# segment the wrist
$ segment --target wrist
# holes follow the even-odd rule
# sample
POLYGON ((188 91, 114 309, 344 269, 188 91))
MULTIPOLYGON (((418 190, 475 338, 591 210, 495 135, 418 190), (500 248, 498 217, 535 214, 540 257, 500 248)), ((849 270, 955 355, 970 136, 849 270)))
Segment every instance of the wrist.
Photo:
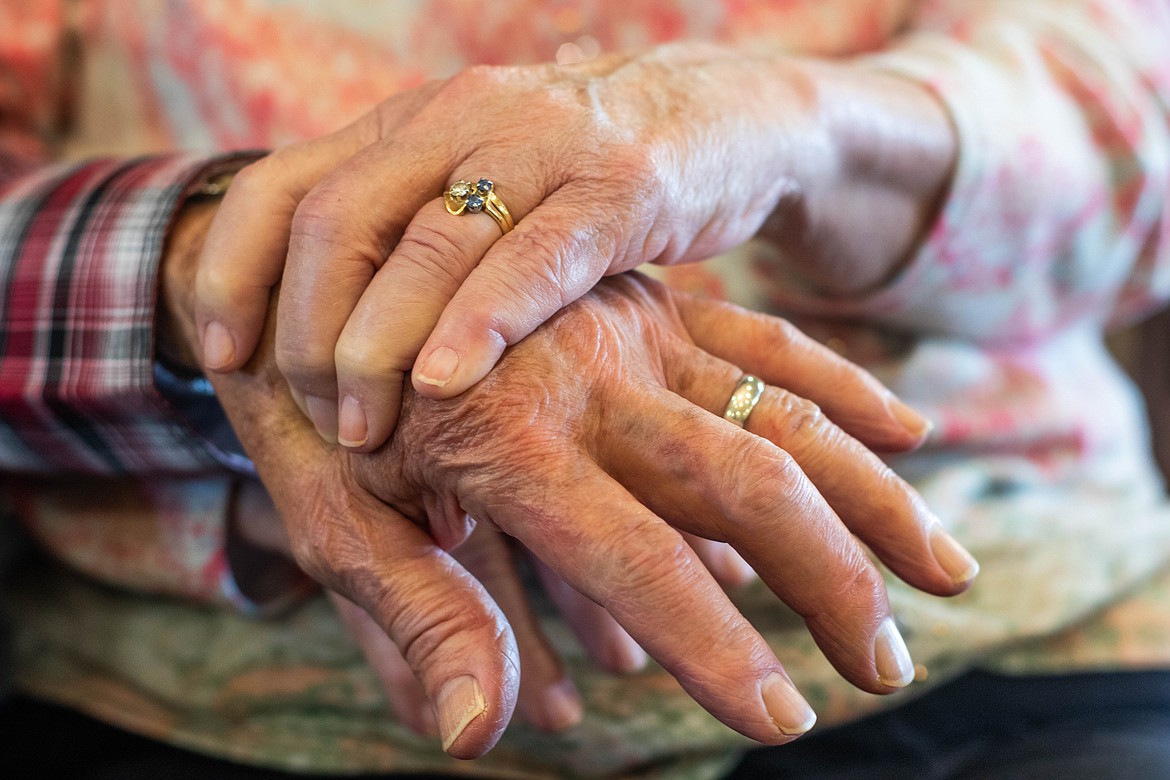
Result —
POLYGON ((816 129, 806 141, 794 143, 792 165, 798 183, 788 198, 782 198, 758 235, 774 243, 797 275, 823 293, 840 296, 861 294, 885 284, 902 268, 931 226, 946 197, 957 156, 957 137, 945 107, 928 89, 912 81, 858 64, 805 60, 795 64, 812 96, 809 102, 816 129))

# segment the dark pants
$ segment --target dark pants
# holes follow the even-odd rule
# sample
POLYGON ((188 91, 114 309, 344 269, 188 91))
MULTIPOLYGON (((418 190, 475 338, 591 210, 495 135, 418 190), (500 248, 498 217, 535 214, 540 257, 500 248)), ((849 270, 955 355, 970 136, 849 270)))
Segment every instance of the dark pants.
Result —
MULTIPOLYGON (((849 780, 973 780, 977 778, 1049 780, 1170 780, 1170 675, 1170 671, 1020 678, 971 673, 895 710, 844 727, 828 730, 781 748, 752 751, 732 775, 732 780, 782 779, 849 780)), ((16 696, 0 709, 0 774, 7 778, 78 778, 82 780, 134 780, 156 778, 171 780, 288 780, 291 776, 211 759, 135 736, 63 709, 16 696)))
POLYGON ((900 708, 775 749, 759 750, 748 755, 732 777, 738 780, 762 778, 800 778, 806 780, 974 780, 983 778, 1033 780, 1170 780, 1170 671, 1042 677, 1007 677, 973 672, 900 708))

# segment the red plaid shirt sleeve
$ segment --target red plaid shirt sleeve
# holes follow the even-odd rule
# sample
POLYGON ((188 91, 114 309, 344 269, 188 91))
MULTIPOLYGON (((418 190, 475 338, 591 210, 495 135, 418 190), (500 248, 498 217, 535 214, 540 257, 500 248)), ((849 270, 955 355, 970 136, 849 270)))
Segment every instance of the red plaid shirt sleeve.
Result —
POLYGON ((220 169, 238 167, 241 157, 172 156, 137 160, 101 160, 32 170, 20 158, 6 179, 0 170, 0 472, 46 475, 8 480, 18 518, 43 547, 69 566, 110 584, 205 602, 229 604, 254 614, 272 611, 305 596, 310 584, 284 567, 270 567, 266 573, 284 576, 289 584, 258 601, 242 592, 229 562, 227 520, 233 478, 223 471, 220 451, 186 424, 189 416, 173 406, 156 385, 153 335, 159 266, 168 225, 185 196, 220 169), (128 477, 60 477, 66 471, 128 477), (141 474, 167 472, 164 479, 141 479, 141 474))
POLYGON ((34 3, 0 3, 0 502, 12 509, 37 541, 65 564, 105 582, 134 589, 232 605, 251 612, 266 611, 305 591, 304 582, 260 604, 242 594, 229 564, 227 529, 232 480, 221 472, 189 477, 62 477, 67 470, 101 473, 209 471, 218 463, 160 394, 153 381, 153 326, 158 264, 171 216, 193 183, 200 181, 226 160, 181 156, 131 161, 102 160, 72 165, 47 166, 47 150, 59 136, 76 77, 61 58, 69 32, 69 15, 64 0, 40 0, 34 3), (55 475, 33 479, 29 472, 55 475), (25 473, 4 479, 3 472, 25 473))
POLYGON ((206 443, 192 431, 158 391, 154 378, 153 332, 159 266, 165 234, 175 210, 190 190, 218 168, 239 164, 234 158, 170 156, 135 160, 98 160, 70 166, 53 166, 0 181, 0 469, 11 472, 57 473, 68 471, 108 474, 199 473, 219 465, 206 443))

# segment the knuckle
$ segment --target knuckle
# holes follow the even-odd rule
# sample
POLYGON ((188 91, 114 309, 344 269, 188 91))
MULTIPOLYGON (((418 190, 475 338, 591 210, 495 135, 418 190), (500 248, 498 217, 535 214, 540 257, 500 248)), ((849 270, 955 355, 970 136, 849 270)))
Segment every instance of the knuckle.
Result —
POLYGON ((480 105, 486 92, 495 90, 503 85, 506 73, 512 69, 506 67, 478 64, 465 68, 447 80, 439 91, 440 97, 465 105, 468 99, 473 99, 480 105))
POLYGON ((774 511, 778 496, 800 497, 808 491, 809 483, 801 468, 794 458, 786 452, 773 448, 767 448, 761 443, 748 448, 741 456, 739 472, 729 493, 735 506, 739 508, 738 514, 754 517, 767 516, 774 511))
POLYGON ((337 373, 346 376, 349 380, 367 384, 386 379, 388 374, 405 371, 413 361, 414 354, 407 356, 406 360, 390 351, 386 343, 363 332, 355 332, 346 328, 338 340, 332 357, 337 373))
POLYGON ((449 598, 428 598, 425 604, 414 604, 409 607, 402 603, 403 593, 387 592, 379 599, 377 607, 382 615, 391 615, 390 633, 396 640, 402 654, 412 668, 419 670, 427 668, 447 648, 455 647, 465 648, 470 644, 477 647, 500 646, 509 630, 500 619, 483 609, 468 609, 465 600, 449 598))
POLYGON ((806 399, 783 390, 779 394, 778 403, 785 423, 786 435, 784 439, 795 442, 824 441, 828 419, 818 405, 806 399))
POLYGON ((888 599, 884 580, 857 544, 851 544, 848 549, 838 552, 832 565, 827 567, 815 600, 798 611, 811 626, 816 625, 821 635, 834 638, 840 652, 848 652, 848 638, 856 636, 858 627, 871 624, 874 618, 888 612, 888 599))
POLYGON ((885 583, 876 569, 857 545, 852 545, 855 549, 842 561, 843 569, 832 584, 827 595, 829 600, 822 603, 841 605, 843 614, 838 620, 843 630, 847 622, 861 614, 868 616, 885 609, 886 601, 885 583), (852 610, 846 605, 853 605, 852 610))
POLYGON ((279 152, 275 152, 267 156, 255 161, 240 169, 234 176, 226 197, 230 197, 248 202, 257 197, 261 196, 270 190, 276 167, 275 159, 279 152))
POLYGON ((755 327, 761 331, 768 330, 766 336, 770 342, 780 347, 790 347, 802 343, 807 339, 797 327, 787 320, 757 313, 752 319, 756 320, 755 327))
POLYGON ((542 307, 551 307, 556 311, 567 305, 567 289, 583 286, 587 277, 588 287, 600 277, 600 272, 595 272, 585 263, 578 264, 574 262, 574 246, 578 241, 577 237, 558 231, 537 228, 528 230, 517 236, 512 246, 517 257, 524 261, 523 274, 499 275, 495 282, 502 288, 501 292, 510 296, 520 296, 542 307))
POLYGON ((624 142, 613 145, 608 151, 609 167, 613 173, 636 187, 644 198, 645 191, 656 192, 655 186, 666 183, 662 167, 658 163, 654 149, 651 145, 644 143, 624 142))
POLYGON ((610 572, 610 600, 619 604, 635 595, 644 600, 655 601, 661 598, 671 601, 687 598, 689 594, 679 592, 679 579, 693 581, 696 573, 695 562, 692 551, 682 536, 673 530, 655 523, 629 523, 613 540, 615 554, 610 572))
POLYGON ((326 347, 319 346, 312 340, 297 339, 287 336, 278 336, 274 350, 276 363, 280 371, 294 387, 305 390, 304 384, 324 376, 332 376, 334 369, 332 352, 326 347))
POLYGON ((227 256, 205 255, 201 260, 195 279, 197 305, 218 311, 223 310, 223 315, 230 316, 235 314, 232 303, 241 293, 240 287, 241 279, 234 267, 221 262, 227 256))
POLYGON ((384 254, 370 238, 377 233, 355 211, 347 207, 347 198, 341 187, 333 183, 325 182, 320 184, 305 196, 295 210, 290 231, 290 249, 304 250, 297 253, 300 257, 324 262, 327 258, 320 251, 322 246, 367 262, 374 267, 380 267, 384 254))
POLYGON ((422 278, 443 289, 450 290, 458 287, 474 264, 465 248, 460 246, 451 236, 431 225, 420 222, 411 225, 404 235, 395 252, 410 263, 404 263, 400 273, 420 273, 422 278))

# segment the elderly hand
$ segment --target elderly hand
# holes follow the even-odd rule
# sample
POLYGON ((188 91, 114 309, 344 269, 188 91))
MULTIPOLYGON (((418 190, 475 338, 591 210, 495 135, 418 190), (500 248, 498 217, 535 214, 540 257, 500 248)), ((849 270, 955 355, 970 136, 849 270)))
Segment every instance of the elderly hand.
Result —
POLYGON ((911 681, 913 668, 890 614, 883 582, 854 533, 905 581, 935 594, 952 594, 964 589, 977 568, 909 488, 843 428, 875 447, 904 450, 922 440, 892 413, 893 397, 868 375, 775 319, 682 296, 644 278, 628 275, 605 282, 509 352, 488 378, 460 398, 436 401, 407 393, 398 430, 387 447, 365 456, 322 445, 297 410, 267 349, 248 371, 212 378, 220 399, 286 522, 295 559, 311 576, 361 606, 397 644, 436 707, 446 749, 455 756, 476 756, 491 747, 511 714, 518 684, 518 656, 511 629, 482 587, 422 530, 424 526, 447 548, 467 534, 468 514, 515 537, 575 589, 602 606, 710 712, 736 730, 766 744, 782 743, 807 730, 815 717, 756 630, 741 616, 680 535, 679 530, 732 545, 780 597, 802 616, 824 652, 846 678, 869 692, 887 693, 911 681), (744 431, 718 417, 745 369, 786 390, 769 386, 744 431), (819 400, 825 413, 801 396, 819 400))
MULTIPOLYGON (((519 576, 514 546, 502 535, 485 524, 476 527, 466 541, 453 551, 453 557, 489 591, 514 633, 522 672, 516 706, 527 721, 539 729, 555 733, 579 723, 583 711, 580 697, 554 649, 545 636, 519 576)), ((438 736, 437 716, 420 682, 394 642, 365 610, 337 593, 327 593, 347 629, 381 683, 390 705, 402 722, 420 734, 438 736)), ((643 667, 647 656, 606 610, 578 593, 538 561, 532 560, 545 590, 592 659, 606 669, 619 673, 635 671, 643 667)), ((289 558, 293 556, 285 527, 264 487, 258 482, 247 481, 236 492, 233 511, 235 533, 248 545, 289 558)), ((747 573, 741 560, 728 546, 692 537, 690 543, 718 581, 726 585, 742 584, 747 573)), ((264 581, 270 565, 258 572, 236 571, 240 583, 254 583, 257 575, 264 581)), ((255 563, 257 556, 247 556, 242 563, 255 563)), ((271 586, 264 592, 274 596, 271 586)))
MULTIPOLYGON (((521 583, 509 544, 503 536, 486 526, 478 526, 452 556, 489 591, 515 635, 522 674, 516 706, 528 721, 541 730, 558 731, 575 725, 583 714, 580 698, 551 645, 544 636, 521 583)), ((438 736, 439 731, 434 706, 400 650, 365 610, 338 594, 329 591, 328 596, 350 634, 381 683, 391 707, 402 722, 420 734, 438 736)), ((609 651, 593 656, 617 671, 629 671, 639 660, 640 650, 604 610, 552 580, 550 591, 571 627, 590 638, 589 649, 597 647, 597 640, 609 651), (621 662, 615 669, 611 659, 621 662)), ((253 546, 291 559, 292 553, 285 527, 264 487, 258 482, 248 481, 237 491, 234 503, 234 528, 240 539, 253 546)))
POLYGON ((393 430, 400 405, 401 374, 412 370, 415 391, 432 398, 451 398, 481 380, 510 346, 601 279, 647 262, 674 263, 704 259, 764 231, 785 244, 814 279, 855 290, 886 278, 922 230, 947 180, 952 153, 950 124, 932 97, 902 79, 847 68, 686 43, 571 66, 479 67, 390 99, 357 123, 331 136, 278 151, 240 173, 226 199, 220 230, 198 279, 198 327, 207 369, 234 370, 250 357, 263 324, 265 292, 283 278, 276 358, 303 408, 325 438, 367 452, 381 445, 393 430), (517 226, 505 236, 487 214, 451 216, 441 195, 454 181, 489 177, 517 226))

